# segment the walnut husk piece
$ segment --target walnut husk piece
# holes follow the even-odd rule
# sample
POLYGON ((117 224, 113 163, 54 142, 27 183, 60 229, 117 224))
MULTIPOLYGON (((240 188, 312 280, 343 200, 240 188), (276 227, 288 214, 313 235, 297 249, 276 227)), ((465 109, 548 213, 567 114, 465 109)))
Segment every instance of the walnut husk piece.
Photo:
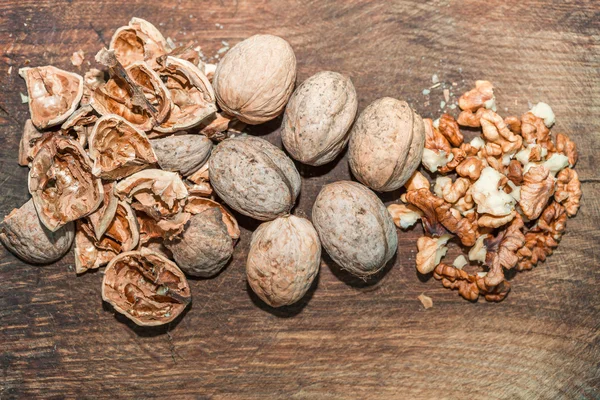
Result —
POLYGON ((185 60, 168 56, 157 71, 171 95, 172 105, 168 118, 153 129, 159 133, 171 133, 195 127, 208 117, 215 114, 217 110, 214 91, 207 77, 193 64, 185 60))
POLYGON ((32 122, 38 129, 42 130, 62 123, 76 110, 83 95, 83 79, 80 75, 59 69, 52 66, 42 66, 44 67, 26 68, 21 68, 18 73, 25 79, 29 98, 29 108, 32 122))
POLYGON ((90 158, 94 161, 93 172, 96 176, 109 180, 116 180, 124 178, 148 167, 157 162, 157 158, 146 134, 118 115, 108 114, 97 120, 89 139, 89 150, 90 158))
POLYGON ((114 51, 116 56, 121 63, 126 67, 136 62, 144 61, 153 67, 158 67, 157 58, 166 54, 170 49, 167 42, 163 36, 154 25, 147 21, 139 18, 132 18, 127 26, 119 28, 114 34, 110 43, 110 49, 114 51))
POLYGON ((305 295, 318 273, 320 264, 321 246, 317 233, 310 221, 295 216, 289 215, 261 224, 253 234, 246 264, 246 272, 248 283, 254 292, 264 301, 272 307, 279 307, 289 305, 298 301, 305 295))
POLYGON ((191 294, 189 286, 184 274, 174 263, 163 256, 143 247, 140 251, 125 252, 112 259, 106 268, 102 286, 102 298, 113 306, 117 312, 121 313, 138 325, 143 326, 157 326, 171 322, 181 314, 191 301, 191 294))
POLYGON ((229 50, 218 65, 214 75, 213 82, 217 101, 220 107, 228 114, 236 117, 243 122, 254 125, 266 122, 281 114, 293 90, 296 77, 296 58, 290 44, 282 38, 271 35, 255 35, 239 43, 229 50))
POLYGON ((340 267, 361 278, 365 278, 380 271, 397 251, 397 236, 392 218, 381 200, 370 190, 359 183, 347 181, 340 181, 324 186, 314 203, 312 211, 312 220, 324 248, 331 257, 340 267))
POLYGON ((0 242, 11 252, 24 261, 33 264, 46 264, 54 262, 60 259, 70 248, 73 242, 74 236, 74 226, 72 222, 68 223, 54 231, 50 231, 41 223, 34 205, 33 200, 29 200, 24 205, 8 214, 0 224, 0 242))
POLYGON ((381 192, 392 191, 401 187, 411 176, 421 161, 425 139, 425 126, 420 116, 414 112, 406 102, 391 98, 381 98, 372 103, 361 113, 352 129, 349 146, 349 164, 353 174, 361 182, 372 189, 381 192))
POLYGON ((335 159, 346 145, 349 139, 349 130, 354 120, 357 110, 358 103, 355 89, 350 79, 338 73, 329 71, 322 71, 305 80, 293 93, 287 105, 282 124, 281 135, 283 144, 293 158, 306 164, 316 166, 325 164, 335 159))
POLYGON ((203 166, 210 156, 213 145, 212 141, 203 135, 175 135, 164 138, 152 139, 150 142, 158 160, 158 164, 163 170, 179 172, 183 176, 191 175, 203 166))
POLYGON ((300 192, 301 182, 300 176, 291 159, 280 149, 263 139, 249 136, 241 136, 225 140, 214 148, 209 163, 209 169, 210 181, 215 191, 224 202, 235 210, 243 214, 259 220, 271 220, 290 212, 300 192))
POLYGON ((93 175, 91 161, 85 152, 76 141, 60 135, 52 135, 41 147, 32 162, 28 183, 29 189, 40 218, 43 224, 53 232, 68 222, 76 220, 91 213, 97 209, 103 200, 103 188, 100 180, 93 175))

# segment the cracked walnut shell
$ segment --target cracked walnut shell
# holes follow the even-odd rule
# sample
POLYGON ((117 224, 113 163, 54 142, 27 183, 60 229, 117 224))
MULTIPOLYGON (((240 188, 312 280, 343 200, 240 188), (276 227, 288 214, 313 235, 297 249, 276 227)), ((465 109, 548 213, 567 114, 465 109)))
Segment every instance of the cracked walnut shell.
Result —
POLYGON ((228 114, 237 117, 240 121, 253 125, 263 123, 272 119, 281 114, 293 90, 296 77, 296 60, 293 50, 287 41, 279 37, 271 35, 255 35, 235 45, 228 51, 218 65, 213 78, 214 89, 219 106, 228 114))
POLYGON ((264 301, 272 307, 279 307, 293 304, 301 299, 305 295, 318 273, 320 264, 321 246, 318 235, 310 221, 292 215, 288 215, 260 225, 257 230, 253 233, 246 264, 246 271, 248 283, 254 292, 264 301))
POLYGON ((355 177, 364 184, 374 190, 382 192, 392 191, 401 187, 411 176, 418 166, 422 156, 425 139, 425 126, 420 116, 414 112, 406 102, 387 97, 379 99, 370 104, 359 116, 351 132, 349 147, 349 165, 355 177))
POLYGON ((157 58, 165 54, 170 50, 166 40, 154 25, 147 21, 139 18, 132 18, 127 26, 120 27, 113 35, 110 44, 110 49, 114 51, 118 60, 126 67, 136 62, 144 61, 153 67, 157 66, 157 58))

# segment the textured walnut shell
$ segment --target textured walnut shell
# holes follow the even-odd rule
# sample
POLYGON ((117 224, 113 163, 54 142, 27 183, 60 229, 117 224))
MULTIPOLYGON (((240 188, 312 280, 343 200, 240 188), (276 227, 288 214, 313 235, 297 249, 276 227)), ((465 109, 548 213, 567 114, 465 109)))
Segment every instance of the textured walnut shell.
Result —
POLYGON ((186 188, 183 182, 177 173, 153 169, 148 169, 136 173, 121 181, 116 186, 115 191, 118 197, 122 200, 130 202, 134 199, 142 205, 144 212, 156 220, 171 217, 179 213, 183 209, 188 193, 186 188))
POLYGON ((255 35, 239 43, 229 50, 218 65, 213 80, 217 102, 222 109, 229 114, 248 124, 259 124, 270 120, 281 114, 293 90, 296 77, 296 60, 293 50, 287 41, 279 37, 271 35, 255 35))
POLYGON ((136 62, 127 67, 126 73, 132 84, 137 86, 143 93, 148 103, 147 107, 143 107, 133 104, 132 85, 119 75, 114 75, 103 85, 94 90, 90 103, 95 110, 101 115, 115 114, 123 118, 141 130, 148 131, 163 122, 168 116, 171 109, 171 94, 158 75, 146 64, 142 62, 136 62), (152 107, 153 111, 149 111, 148 107, 152 107))
POLYGON ((150 142, 158 160, 160 167, 165 170, 179 172, 182 176, 187 176, 192 174, 205 164, 209 157, 213 146, 212 141, 203 135, 177 135, 164 138, 150 140, 150 142))
POLYGON ((217 110, 214 90, 207 77, 194 65, 188 61, 168 56, 164 61, 161 68, 157 71, 171 95, 172 104, 169 116, 161 125, 154 127, 155 131, 163 133, 170 133, 195 127, 208 117, 214 114, 217 110))
POLYGON ((235 242, 240 236, 240 230, 237 221, 227 208, 213 200, 201 197, 192 197, 190 194, 184 210, 192 214, 197 214, 204 211, 209 208, 218 208, 222 215, 222 219, 226 226, 230 236, 235 242))
POLYGON ((246 136, 241 136, 225 140, 215 147, 209 161, 209 172, 211 184, 218 195, 230 207, 243 214, 259 220, 270 220, 289 213, 294 204, 300 191, 301 181, 300 176, 293 163, 280 149, 263 139, 246 136))
POLYGON ((123 253, 112 259, 106 268, 102 285, 102 298, 113 306, 116 311, 124 315, 140 326, 155 326, 169 323, 179 316, 191 301, 191 292, 185 276, 176 264, 159 254, 145 248, 140 250, 123 253))
POLYGON ((175 262, 187 274, 200 277, 212 277, 223 269, 233 254, 233 242, 223 221, 221 212, 218 208, 210 207, 192 216, 180 239, 165 243, 166 247, 172 252, 175 262))
POLYGON ((411 176, 421 161, 425 140, 425 126, 420 116, 414 112, 406 102, 390 98, 381 98, 372 103, 361 113, 352 129, 349 146, 349 162, 352 172, 357 179, 367 186, 374 190, 383 192, 392 191, 401 187, 411 176))
POLYGON ((84 105, 75 111, 61 126, 62 133, 72 137, 79 142, 81 146, 85 148, 87 145, 88 139, 95 123, 99 118, 90 105, 84 105))
POLYGON ((27 166, 32 158, 32 150, 34 146, 35 142, 43 136, 42 132, 38 131, 35 127, 29 118, 25 123, 22 136, 20 141, 19 148, 18 163, 22 166, 27 166))
POLYGON ((39 218, 32 200, 30 200, 24 205, 8 214, 0 224, 0 242, 11 252, 24 261, 33 264, 45 264, 54 262, 60 259, 70 248, 73 242, 74 236, 74 227, 73 223, 68 223, 53 232, 44 227, 39 218))
POLYGON ((156 59, 161 56, 167 53, 169 49, 167 42, 163 36, 154 25, 147 21, 139 18, 132 18, 127 26, 119 28, 114 34, 110 43, 110 49, 114 51, 119 61, 126 67, 136 62, 145 61, 153 67, 157 66, 156 59))
POLYGON ((246 266, 247 280, 253 291, 264 301, 272 307, 278 307, 293 304, 302 298, 307 292, 319 271, 321 250, 321 246, 318 235, 310 221, 295 216, 289 215, 261 224, 253 234, 248 255, 246 266))
POLYGON ((383 203, 373 192, 359 183, 347 181, 341 181, 324 186, 313 205, 312 220, 323 246, 334 261, 341 267, 356 276, 364 278, 374 274, 381 270, 397 251, 397 236, 393 220, 383 203))
POLYGON ((157 162, 157 158, 149 141, 144 132, 136 128, 120 116, 113 114, 109 114, 98 119, 89 138, 89 154, 93 162, 93 173, 100 178, 114 180, 121 179, 146 168, 157 162))
POLYGON ((331 161, 342 151, 349 139, 349 130, 356 115, 358 102, 355 89, 350 79, 336 72, 324 71, 316 74, 304 81, 293 93, 286 108, 282 124, 281 135, 283 144, 293 158, 306 164, 316 166, 322 165, 331 161))
POLYGON ((83 94, 83 78, 77 74, 62 70, 52 66, 45 66, 33 68, 23 68, 19 70, 19 74, 25 79, 29 97, 29 108, 32 122, 40 130, 60 124, 68 118, 75 110, 79 104, 83 94))
POLYGON ((98 208, 103 198, 103 188, 100 180, 93 175, 91 161, 81 146, 76 141, 60 135, 51 135, 40 148, 32 162, 28 180, 28 187, 42 223, 53 232, 68 222, 76 220, 91 213, 98 208))

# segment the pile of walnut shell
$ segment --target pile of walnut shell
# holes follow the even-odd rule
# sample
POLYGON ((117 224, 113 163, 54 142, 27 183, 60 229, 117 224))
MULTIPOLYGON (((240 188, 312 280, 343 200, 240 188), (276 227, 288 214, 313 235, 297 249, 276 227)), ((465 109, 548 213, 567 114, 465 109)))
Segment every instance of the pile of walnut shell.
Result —
POLYGON ((460 96, 459 106, 462 110, 457 120, 445 113, 436 121, 425 119, 426 139, 422 160, 423 167, 436 176, 432 192, 429 180, 417 170, 405 185, 407 191, 402 197, 403 204, 393 204, 387 207, 399 228, 406 229, 421 220, 426 236, 418 239, 417 270, 422 274, 432 273, 446 288, 455 289, 466 299, 474 301, 481 295, 488 301, 502 301, 511 289, 505 271, 513 269, 517 271, 529 270, 553 252, 565 231, 567 218, 577 213, 582 192, 577 173, 573 168, 577 160, 576 145, 565 135, 559 132, 553 140, 549 129, 555 122, 554 114, 547 104, 539 103, 520 118, 512 117, 502 118, 496 112, 492 84, 486 81, 477 81, 476 88, 460 96), (468 257, 460 255, 451 263, 440 262, 447 251, 446 245, 453 236, 468 253, 468 257), (469 142, 465 142, 459 126, 480 129, 481 133, 469 142), (472 271, 471 263, 483 265, 479 271, 472 271), (456 172, 456 180, 445 175, 456 172))

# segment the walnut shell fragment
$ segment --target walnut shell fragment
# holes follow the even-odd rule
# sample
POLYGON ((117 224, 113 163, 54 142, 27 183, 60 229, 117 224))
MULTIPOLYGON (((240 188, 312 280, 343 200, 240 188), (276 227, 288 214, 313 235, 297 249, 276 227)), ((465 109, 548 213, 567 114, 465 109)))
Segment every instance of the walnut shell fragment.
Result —
POLYGON ((83 148, 87 147, 88 140, 94 125, 98 119, 98 117, 90 105, 84 105, 78 109, 61 125, 61 129, 64 134, 72 137, 80 143, 83 148))
POLYGON ((310 221, 295 216, 289 215, 261 224, 253 234, 246 264, 246 271, 248 283, 254 292, 264 301, 272 307, 279 307, 292 304, 298 301, 305 295, 318 273, 320 264, 321 246, 318 235, 310 221))
POLYGON ((106 268, 102 286, 102 298, 113 306, 116 311, 124 315, 140 326, 157 326, 171 322, 181 314, 191 301, 191 292, 185 276, 176 264, 159 254, 145 248, 138 251, 133 251, 120 254, 112 260, 106 268))
POLYGON ((60 259, 70 248, 73 242, 74 236, 74 224, 71 222, 64 225, 54 231, 50 231, 41 223, 34 205, 33 200, 29 200, 22 206, 18 209, 13 209, 4 219, 0 224, 0 242, 12 253, 27 263, 36 264, 46 264, 54 262, 60 259))
POLYGON ((255 35, 235 45, 228 51, 218 65, 214 75, 213 82, 217 101, 220 107, 227 113, 248 124, 259 124, 270 120, 281 114, 293 90, 296 77, 296 58, 292 49, 288 42, 279 37, 271 35, 255 35))
POLYGON ((352 129, 349 146, 349 165, 355 177, 364 184, 374 190, 382 192, 392 191, 401 187, 411 176, 421 161, 425 139, 425 126, 420 116, 414 112, 406 102, 390 98, 381 98, 372 103, 361 113, 352 129))
POLYGON ((92 166, 91 161, 81 146, 76 141, 60 135, 51 135, 40 148, 32 162, 28 180, 29 191, 32 197, 42 223, 53 232, 68 222, 73 221, 89 214, 98 208, 103 198, 103 190, 101 181, 92 174, 92 166))
POLYGON ((259 220, 270 220, 289 213, 295 203, 300 191, 301 181, 300 176, 291 159, 286 156, 284 152, 264 139, 247 136, 241 136, 225 140, 215 147, 209 161, 209 173, 211 183, 215 191, 224 202, 235 210, 243 214, 259 220))
POLYGON ((43 133, 37 130, 29 118, 25 123, 22 136, 19 145, 19 150, 18 161, 19 165, 23 166, 27 166, 32 158, 32 149, 34 146, 35 142, 43 136, 43 133))
POLYGON ((118 201, 114 191, 115 187, 115 182, 105 182, 103 185, 103 200, 101 206, 94 212, 88 215, 89 222, 93 229, 95 238, 99 240, 104 234, 113 220, 117 209, 118 201))
POLYGON ((97 120, 89 139, 89 155, 94 162, 92 172, 103 179, 116 180, 121 179, 146 168, 158 161, 151 144, 144 132, 136 128, 120 116, 113 114, 108 114, 97 120))
POLYGON ((158 160, 158 163, 163 170, 179 172, 183 176, 191 175, 204 165, 210 156, 213 145, 212 141, 203 135, 175 135, 170 137, 149 140, 158 160))
POLYGON ((45 66, 33 68, 20 68, 19 75, 25 79, 29 98, 29 108, 32 122, 38 129, 42 130, 59 124, 66 120, 75 110, 78 106, 83 95, 83 79, 80 75, 73 73, 51 66, 45 66))
POLYGON ((154 25, 147 21, 139 18, 132 18, 127 26, 120 27, 114 34, 110 43, 110 49, 114 51, 118 60, 126 67, 136 62, 143 61, 147 62, 150 66, 154 67, 158 66, 156 59, 161 56, 166 54, 170 49, 164 37, 154 25))
POLYGON ((165 243, 166 247, 171 251, 178 266, 186 273, 193 276, 206 277, 214 276, 224 268, 233 254, 234 243, 228 232, 220 209, 215 207, 209 207, 191 217, 181 237, 165 243))
POLYGON ((293 158, 306 164, 316 166, 325 164, 335 159, 346 145, 349 139, 349 130, 356 115, 358 103, 355 88, 349 78, 338 73, 329 71, 322 71, 312 76, 302 83, 293 93, 286 108, 282 124, 281 135, 283 144, 293 158))
POLYGON ((209 116, 214 115, 217 110, 214 91, 207 77, 194 65, 188 61, 168 56, 157 71, 163 82, 171 94, 172 105, 168 118, 153 130, 162 133, 171 133, 182 130, 189 129, 198 125, 209 116))
POLYGON ((339 181, 323 187, 313 205, 312 214, 313 223, 318 233, 323 246, 332 259, 342 268, 359 277, 365 278, 380 271, 397 251, 397 236, 392 218, 379 198, 370 190, 359 183, 347 181, 339 181))
POLYGON ((235 241, 240 238, 240 229, 237 221, 230 211, 222 205, 213 200, 207 198, 190 196, 185 206, 185 211, 194 215, 204 211, 209 208, 218 208, 221 213, 223 221, 231 238, 235 241))

